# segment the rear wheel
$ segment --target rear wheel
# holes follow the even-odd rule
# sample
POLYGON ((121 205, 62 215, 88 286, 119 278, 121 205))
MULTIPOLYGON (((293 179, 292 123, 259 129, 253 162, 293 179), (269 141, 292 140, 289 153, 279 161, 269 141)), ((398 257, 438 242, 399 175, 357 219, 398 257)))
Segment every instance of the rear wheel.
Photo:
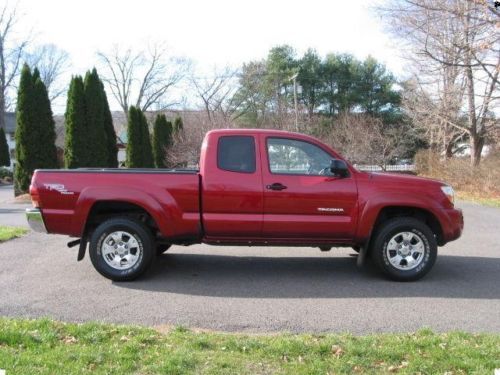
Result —
POLYGON ((149 230, 142 222, 127 218, 112 218, 100 224, 93 233, 90 240, 89 252, 91 260, 95 268, 100 274, 109 279, 116 281, 123 281, 132 280, 138 277, 144 273, 150 265, 154 256, 153 249, 153 242, 151 234, 149 230))
POLYGON ((437 244, 433 233, 426 224, 416 219, 407 217, 401 217, 392 219, 384 223, 377 232, 370 250, 373 260, 386 276, 394 280, 401 281, 410 281, 419 279, 429 272, 435 262, 437 255, 437 244))

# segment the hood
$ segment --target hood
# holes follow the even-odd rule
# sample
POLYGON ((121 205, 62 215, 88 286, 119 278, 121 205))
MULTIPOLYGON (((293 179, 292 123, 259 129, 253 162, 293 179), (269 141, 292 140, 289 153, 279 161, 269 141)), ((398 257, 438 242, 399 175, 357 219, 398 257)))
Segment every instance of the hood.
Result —
POLYGON ((442 186, 447 184, 442 181, 434 179, 422 177, 406 174, 393 173, 375 172, 370 172, 370 179, 376 182, 384 182, 392 184, 400 184, 406 186, 419 187, 417 186, 427 185, 442 186))

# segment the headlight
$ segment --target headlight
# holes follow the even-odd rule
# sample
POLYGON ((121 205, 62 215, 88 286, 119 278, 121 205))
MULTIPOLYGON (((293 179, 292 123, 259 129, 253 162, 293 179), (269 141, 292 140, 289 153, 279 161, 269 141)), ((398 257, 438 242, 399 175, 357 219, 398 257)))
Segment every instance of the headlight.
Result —
POLYGON ((441 186, 441 188, 442 191, 447 197, 452 204, 454 204, 454 191, 452 187, 448 185, 441 186))

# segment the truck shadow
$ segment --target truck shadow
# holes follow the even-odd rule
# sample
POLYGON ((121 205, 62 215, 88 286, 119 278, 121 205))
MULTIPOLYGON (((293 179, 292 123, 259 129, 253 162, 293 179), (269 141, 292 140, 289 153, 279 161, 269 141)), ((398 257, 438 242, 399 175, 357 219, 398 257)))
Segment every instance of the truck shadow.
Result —
POLYGON ((114 283, 118 287, 149 291, 202 296, 248 298, 358 298, 421 297, 487 299, 500 299, 500 258, 454 256, 440 255, 432 271, 420 281, 409 283, 393 282, 385 279, 370 263, 362 270, 357 270, 355 257, 246 257, 211 255, 166 253, 158 258, 146 276, 133 282, 114 283))

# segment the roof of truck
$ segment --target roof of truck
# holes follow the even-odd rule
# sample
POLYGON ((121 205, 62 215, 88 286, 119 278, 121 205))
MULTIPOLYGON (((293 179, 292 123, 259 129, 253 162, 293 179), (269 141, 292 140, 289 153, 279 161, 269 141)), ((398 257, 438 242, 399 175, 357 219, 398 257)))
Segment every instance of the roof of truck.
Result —
POLYGON ((293 132, 281 130, 272 129, 244 128, 229 128, 227 129, 217 129, 211 130, 206 134, 261 134, 292 135, 304 137, 310 137, 307 135, 296 132, 293 132))
POLYGON ((296 132, 291 132, 282 130, 268 129, 258 129, 238 128, 236 129, 218 129, 210 130, 206 135, 207 138, 212 135, 257 135, 264 134, 270 136, 280 137, 285 138, 289 137, 308 142, 321 145, 325 148, 333 152, 335 156, 340 158, 339 154, 328 145, 323 142, 312 136, 296 132))

